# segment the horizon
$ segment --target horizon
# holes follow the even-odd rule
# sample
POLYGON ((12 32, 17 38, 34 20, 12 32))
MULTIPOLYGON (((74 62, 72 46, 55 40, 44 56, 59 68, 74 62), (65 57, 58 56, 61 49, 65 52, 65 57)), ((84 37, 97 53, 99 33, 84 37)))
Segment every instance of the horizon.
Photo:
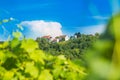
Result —
POLYGON ((34 39, 39 36, 50 35, 53 37, 61 35, 65 35, 64 34, 69 36, 75 34, 73 33, 79 32, 85 34, 95 34, 96 32, 101 33, 105 30, 105 27, 107 23, 111 16, 119 12, 120 5, 120 1, 118 0, 94 0, 88 1, 90 0, 68 0, 64 1, 52 0, 17 0, 19 1, 14 0, 8 1, 10 0, 2 0, 0 4, 0 21, 4 19, 13 19, 13 20, 7 23, 4 23, 0 25, 0 41, 6 40, 11 33, 17 29, 16 25, 18 24, 22 26, 23 26, 24 30, 21 32, 28 38, 32 38, 34 39))

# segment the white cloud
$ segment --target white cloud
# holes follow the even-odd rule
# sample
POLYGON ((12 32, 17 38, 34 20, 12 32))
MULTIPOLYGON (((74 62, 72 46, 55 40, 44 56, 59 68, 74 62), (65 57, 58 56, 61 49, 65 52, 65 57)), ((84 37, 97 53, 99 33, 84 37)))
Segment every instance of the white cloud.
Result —
POLYGON ((101 24, 99 25, 87 26, 83 27, 79 27, 78 30, 79 30, 83 33, 90 34, 95 34, 96 32, 100 33, 104 32, 105 28, 105 24, 101 24))
POLYGON ((109 17, 103 16, 93 16, 94 19, 105 20, 109 19, 109 17))
POLYGON ((27 28, 27 31, 26 36, 29 37, 35 38, 41 36, 48 35, 52 35, 50 36, 55 37, 63 34, 61 29, 62 27, 62 25, 60 23, 56 22, 48 22, 41 20, 37 20, 33 21, 24 21, 19 24, 21 25, 25 28, 27 28))

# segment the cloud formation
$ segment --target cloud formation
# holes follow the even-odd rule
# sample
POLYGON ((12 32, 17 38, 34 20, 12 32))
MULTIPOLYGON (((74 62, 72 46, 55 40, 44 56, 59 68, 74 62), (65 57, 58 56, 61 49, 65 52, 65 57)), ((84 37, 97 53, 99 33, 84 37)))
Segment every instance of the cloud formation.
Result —
POLYGON ((52 35, 50 36, 55 37, 63 34, 62 31, 62 25, 60 23, 56 22, 48 22, 41 20, 37 20, 33 21, 24 21, 19 24, 23 26, 23 28, 27 29, 24 31, 28 30, 27 31, 25 34, 26 37, 30 37, 34 38, 46 35, 52 35))

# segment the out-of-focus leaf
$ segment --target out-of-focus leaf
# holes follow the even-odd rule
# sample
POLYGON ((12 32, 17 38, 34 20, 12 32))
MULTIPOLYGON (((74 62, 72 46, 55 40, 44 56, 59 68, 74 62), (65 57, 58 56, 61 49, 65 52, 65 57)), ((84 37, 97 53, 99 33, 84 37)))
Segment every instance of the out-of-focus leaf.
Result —
POLYGON ((8 71, 6 72, 5 73, 3 79, 4 80, 12 80, 12 79, 14 76, 14 72, 12 71, 8 71))
POLYGON ((4 42, 2 47, 4 48, 8 47, 9 43, 10 42, 5 41, 7 42, 4 42))
POLYGON ((45 64, 44 59, 46 59, 46 57, 44 53, 42 52, 44 51, 38 50, 34 51, 33 52, 29 54, 30 58, 36 61, 37 62, 38 61, 42 63, 43 64, 45 64))
POLYGON ((55 78, 55 79, 59 78, 60 75, 62 71, 62 66, 55 66, 54 71, 53 69, 53 74, 55 78))
POLYGON ((39 80, 53 80, 53 76, 51 75, 50 71, 46 69, 47 70, 43 70, 40 75, 38 79, 39 80))
POLYGON ((104 78, 107 76, 108 76, 108 75, 110 71, 110 63, 107 62, 107 61, 100 59, 102 60, 97 59, 99 60, 95 60, 91 65, 92 70, 96 73, 95 74, 100 76, 104 78), (101 66, 102 66, 102 67, 101 68, 101 66))
POLYGON ((20 38, 22 35, 22 33, 17 31, 18 32, 13 32, 13 34, 12 35, 16 38, 20 38))
POLYGON ((5 61, 7 58, 4 52, 0 51, 0 64, 5 62, 5 61))
POLYGON ((33 41, 35 40, 29 39, 27 40, 23 40, 21 46, 21 48, 25 49, 27 52, 31 52, 38 48, 38 46, 37 42, 33 41))
POLYGON ((25 68, 25 72, 27 73, 31 73, 29 74, 35 78, 37 77, 39 72, 37 68, 38 67, 35 67, 33 62, 27 62, 25 68))
POLYGON ((21 42, 17 39, 19 38, 14 38, 11 42, 11 48, 13 48, 17 47, 20 43, 21 42))
POLYGON ((5 23, 9 22, 9 19, 6 19, 2 20, 3 23, 5 23))

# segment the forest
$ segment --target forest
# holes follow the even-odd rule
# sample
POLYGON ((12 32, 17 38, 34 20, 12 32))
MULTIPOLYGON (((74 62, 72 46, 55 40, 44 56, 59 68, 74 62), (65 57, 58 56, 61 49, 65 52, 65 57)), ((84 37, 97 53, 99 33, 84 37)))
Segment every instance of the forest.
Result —
POLYGON ((77 61, 75 60, 80 61, 84 60, 83 59, 84 53, 86 53, 87 49, 91 47, 94 42, 96 42, 97 39, 99 39, 100 35, 99 33, 95 33, 94 35, 92 34, 82 34, 79 32, 75 33, 73 36, 77 35, 76 36, 78 37, 74 38, 73 39, 72 35, 68 41, 62 41, 57 43, 57 42, 55 43, 49 42, 49 40, 45 38, 37 38, 36 41, 38 42, 39 46, 39 48, 45 52, 45 53, 50 54, 54 56, 63 55, 68 59, 69 59, 73 61, 77 61))

